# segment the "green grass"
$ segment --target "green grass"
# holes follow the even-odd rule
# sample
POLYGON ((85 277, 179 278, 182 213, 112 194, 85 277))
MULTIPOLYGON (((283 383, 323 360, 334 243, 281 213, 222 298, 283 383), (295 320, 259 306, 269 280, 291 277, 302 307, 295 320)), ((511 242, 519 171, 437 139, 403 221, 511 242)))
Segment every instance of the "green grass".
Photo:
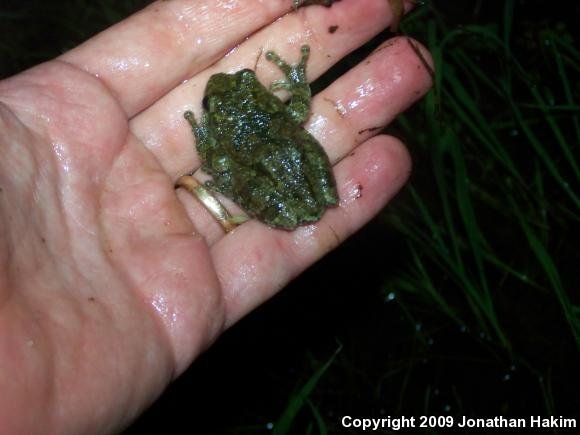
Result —
POLYGON ((273 427, 272 435, 285 435, 291 432, 295 420, 300 411, 307 407, 311 414, 313 421, 308 427, 306 433, 311 433, 314 429, 314 423, 318 434, 326 435, 328 431, 323 417, 318 410, 309 397, 315 389, 321 379, 332 364, 341 350, 341 346, 339 346, 332 356, 324 364, 317 368, 313 375, 302 385, 296 393, 290 396, 288 403, 277 422, 273 427))
POLYGON ((495 4, 503 6, 502 21, 450 28, 433 0, 404 22, 403 31, 426 42, 434 56, 436 68, 435 89, 415 111, 400 118, 399 129, 408 138, 419 163, 415 165, 416 174, 403 199, 383 216, 407 239, 409 260, 400 276, 391 278, 388 289, 417 310, 434 309, 429 316, 446 325, 452 324, 478 332, 490 349, 488 358, 514 362, 536 377, 540 387, 535 393, 544 400, 546 412, 558 412, 557 402, 552 395, 566 387, 547 388, 546 383, 552 370, 567 370, 571 375, 580 360, 580 319, 576 265, 580 264, 578 226, 580 214, 579 189, 579 76, 580 54, 563 23, 555 21, 534 24, 522 35, 522 23, 514 23, 514 15, 522 12, 514 1, 506 0, 495 4), (548 352, 565 349, 568 361, 557 354, 536 356, 539 347, 548 352), (545 313, 526 307, 527 300, 531 306, 545 305, 545 313), (426 129, 417 135, 417 125, 426 129))

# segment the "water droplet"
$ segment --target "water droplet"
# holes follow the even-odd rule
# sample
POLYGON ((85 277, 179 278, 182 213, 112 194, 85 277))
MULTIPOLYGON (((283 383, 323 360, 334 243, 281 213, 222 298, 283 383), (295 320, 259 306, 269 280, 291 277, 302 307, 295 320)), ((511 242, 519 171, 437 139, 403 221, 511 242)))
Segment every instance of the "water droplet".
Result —
POLYGON ((387 302, 389 302, 395 299, 396 295, 395 292, 389 292, 386 297, 385 300, 387 302))
POLYGON ((422 327, 422 324, 421 323, 417 323, 415 326, 415 330, 417 331, 421 331, 422 327))
POLYGON ((268 422, 266 425, 266 429, 271 430, 273 429, 274 425, 272 422, 268 422))
POLYGON ((451 406, 447 404, 447 406, 446 404, 443 408, 444 412, 449 412, 451 410, 451 406))
POLYGON ((502 377, 503 382, 504 381, 509 381, 511 379, 511 375, 508 373, 506 374, 502 377))
POLYGON ((515 137, 519 135, 519 131, 517 129, 513 129, 510 131, 510 135, 513 137, 515 137))

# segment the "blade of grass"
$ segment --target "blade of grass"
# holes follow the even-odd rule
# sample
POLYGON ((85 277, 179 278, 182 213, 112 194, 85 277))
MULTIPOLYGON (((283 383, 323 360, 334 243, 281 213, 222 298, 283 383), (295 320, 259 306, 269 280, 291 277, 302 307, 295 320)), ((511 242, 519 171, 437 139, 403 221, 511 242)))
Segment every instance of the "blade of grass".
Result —
POLYGON ((315 405, 308 399, 307 398, 306 402, 313 416, 317 426, 319 435, 326 435, 328 434, 328 430, 325 422, 322 416, 315 405))
POLYGON ((551 368, 548 368, 546 377, 540 376, 539 381, 540 388, 546 409, 548 415, 555 415, 555 406, 553 394, 552 389, 552 379, 551 368))
MULTIPOLYGON (((551 31, 549 35, 550 46, 552 50, 553 57, 556 64, 567 104, 575 107, 575 102, 571 84, 562 58, 559 46, 564 42, 551 31)), ((574 127, 576 139, 575 137, 576 144, 580 144, 580 120, 578 115, 576 112, 571 119, 574 127)), ((578 178, 578 165, 573 165, 578 178)), ((580 55, 576 58, 576 62, 580 64, 580 55)))
POLYGON ((563 177, 558 169, 558 166, 551 157, 550 154, 529 126, 519 108, 511 99, 507 100, 518 124, 528 140, 528 141, 537 154, 541 159, 548 171, 572 201, 576 207, 580 208, 580 200, 574 191, 570 187, 569 183, 563 177))
POLYGON ((557 267, 548 250, 534 232, 520 212, 512 198, 513 207, 525 236, 541 268, 542 268, 563 311, 564 316, 570 328, 571 333, 575 340, 580 351, 580 320, 576 314, 567 292, 564 288, 557 267))
POLYGON ((435 177, 437 188, 442 205, 445 223, 446 228, 448 232, 448 238, 453 247, 454 257, 454 261, 459 273, 463 274, 465 270, 462 258, 460 246, 459 242, 460 238, 456 231, 456 225, 454 221, 454 214, 451 207, 449 197, 444 171, 445 170, 444 157, 448 151, 447 149, 450 142, 451 131, 447 130, 442 137, 441 146, 437 147, 433 152, 433 163, 432 165, 435 177))
POLYGON ((437 290, 425 268, 423 263, 419 255, 412 245, 410 246, 416 270, 420 273, 419 277, 421 284, 421 289, 424 290, 446 315, 452 319, 459 325, 464 325, 465 323, 447 303, 437 290))
MULTIPOLYGON (((426 233, 423 229, 425 225, 416 226, 408 222, 398 224, 399 231, 404 232, 407 238, 413 241, 416 245, 421 247, 421 252, 429 257, 439 269, 448 271, 447 273, 452 280, 461 290, 462 294, 466 299, 479 327, 485 334, 489 334, 488 324, 483 315, 482 310, 487 311, 486 302, 482 298, 477 288, 463 267, 461 262, 455 261, 450 255, 440 236, 441 233, 439 227, 435 223, 423 201, 416 193, 413 195, 421 215, 430 231, 426 233)), ((416 283, 417 287, 428 297, 429 293, 425 293, 424 283, 422 279, 423 273, 416 268, 415 274, 418 278, 416 283)), ((459 243, 461 239, 458 235, 454 240, 454 243, 459 243)), ((463 255, 460 252, 459 259, 463 255)))
POLYGON ((575 154, 558 124, 553 116, 548 109, 548 107, 539 92, 537 88, 533 87, 530 90, 540 110, 543 114, 545 119, 550 127, 560 148, 564 154, 567 162, 571 167, 577 180, 580 181, 580 169, 576 160, 575 154))
MULTIPOLYGON (((486 244, 483 234, 478 227, 477 220, 473 207, 469 193, 469 181, 465 165, 458 141, 455 137, 450 148, 455 170, 455 185, 458 207, 466 232, 471 252, 476 266, 479 279, 479 286, 482 291, 477 292, 477 300, 481 301, 481 306, 487 316, 489 322, 503 345, 507 350, 511 350, 511 345, 505 334, 500 326, 495 310, 490 292, 484 265, 482 251, 482 244, 486 244)), ((472 287, 467 287, 466 290, 472 290, 472 287)))
POLYGON ((334 361, 342 349, 342 345, 340 345, 333 354, 311 377, 300 389, 298 393, 290 398, 289 402, 272 430, 272 435, 283 435, 289 433, 296 416, 306 403, 309 396, 315 388, 320 380, 334 361))
POLYGON ((502 166, 508 170, 512 177, 522 183, 522 178, 517 169, 517 167, 494 132, 495 130, 478 108, 478 105, 466 91, 458 78, 452 72, 448 72, 447 82, 451 85, 452 93, 445 93, 445 98, 457 119, 474 134, 475 140, 485 146, 502 166), (459 101, 463 102, 460 105, 459 101))

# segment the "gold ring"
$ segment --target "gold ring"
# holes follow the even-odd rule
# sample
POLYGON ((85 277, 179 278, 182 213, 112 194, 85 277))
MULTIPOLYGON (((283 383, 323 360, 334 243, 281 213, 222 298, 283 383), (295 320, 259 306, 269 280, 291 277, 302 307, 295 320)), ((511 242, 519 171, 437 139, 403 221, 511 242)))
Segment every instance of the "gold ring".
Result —
POLYGON ((191 174, 181 176, 176 182, 175 188, 183 187, 185 189, 199 200, 210 213, 219 223, 227 234, 247 219, 240 219, 239 215, 234 218, 213 193, 202 184, 191 174))

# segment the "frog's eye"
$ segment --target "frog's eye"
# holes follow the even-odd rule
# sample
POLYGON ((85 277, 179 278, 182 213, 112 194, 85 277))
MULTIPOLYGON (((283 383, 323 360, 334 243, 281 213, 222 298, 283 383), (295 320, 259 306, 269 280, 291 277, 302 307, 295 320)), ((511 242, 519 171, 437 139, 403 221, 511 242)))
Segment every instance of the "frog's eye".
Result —
POLYGON ((209 111, 209 105, 208 98, 206 95, 202 100, 202 106, 204 110, 209 111))
POLYGON ((250 69, 244 69, 240 71, 240 74, 243 80, 247 80, 252 79, 255 73, 250 69))

